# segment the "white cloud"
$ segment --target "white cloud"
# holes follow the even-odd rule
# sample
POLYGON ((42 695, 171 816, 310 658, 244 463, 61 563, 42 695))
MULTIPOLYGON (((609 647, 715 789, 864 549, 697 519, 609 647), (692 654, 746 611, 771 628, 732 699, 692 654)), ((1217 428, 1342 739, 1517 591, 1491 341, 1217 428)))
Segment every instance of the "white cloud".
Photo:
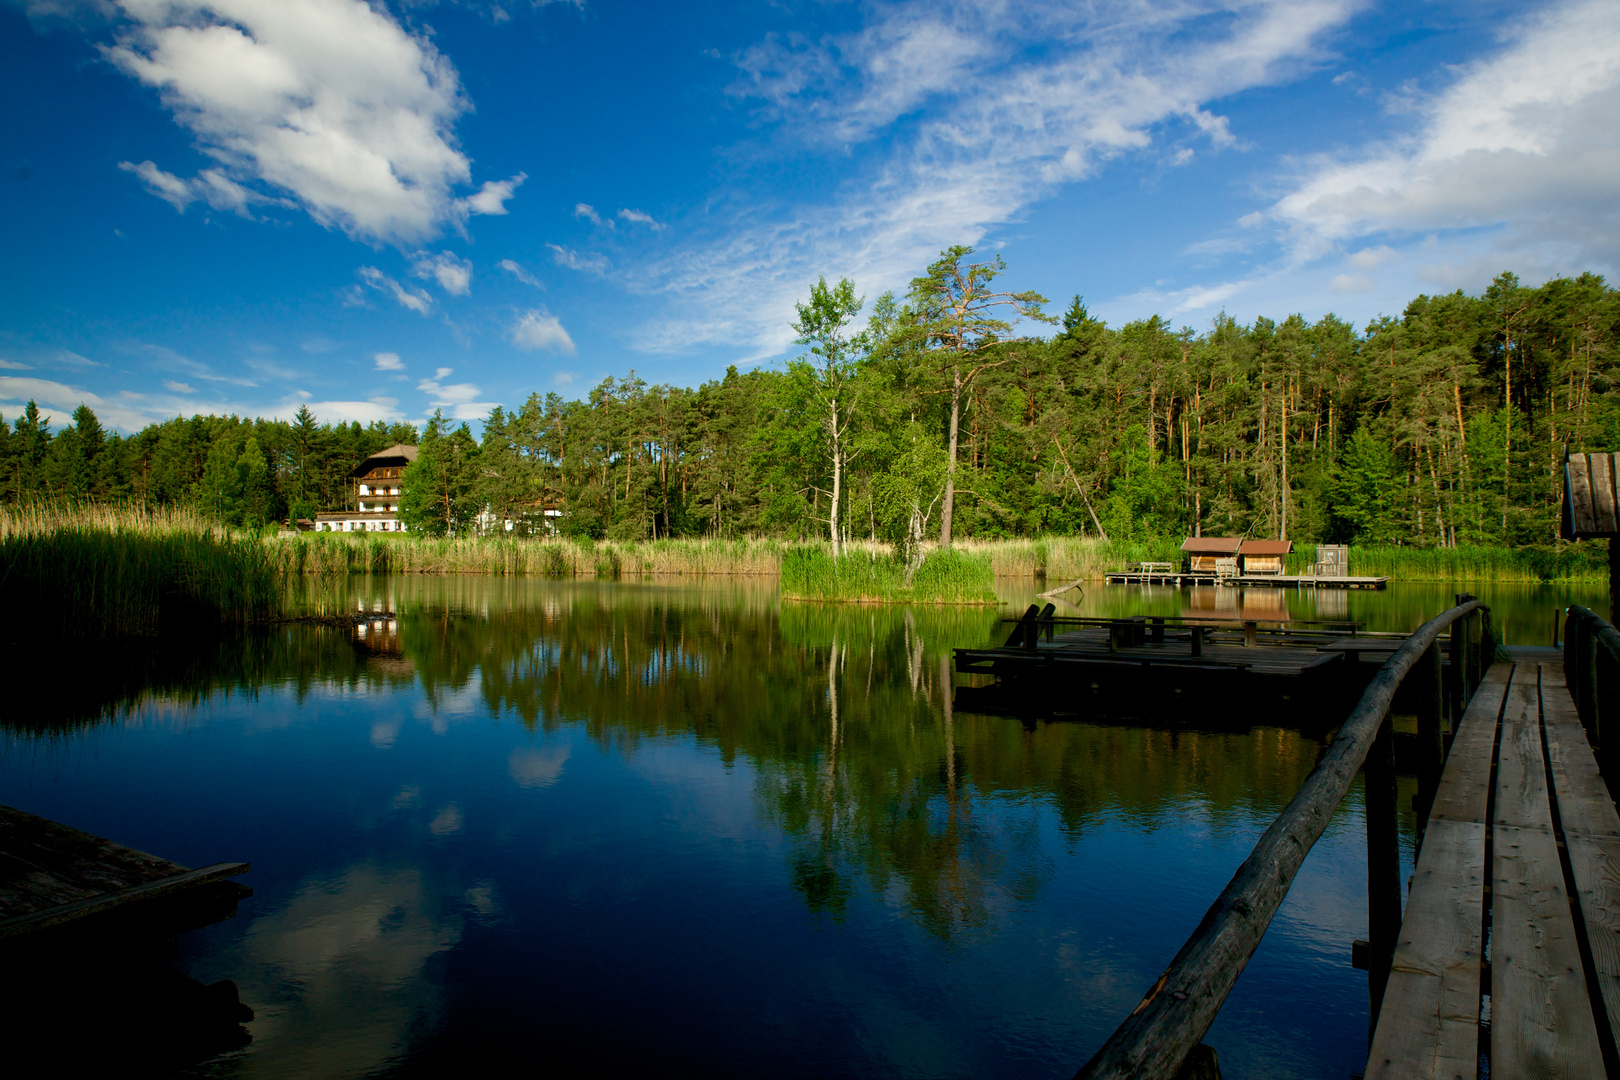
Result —
POLYGON ((189 395, 195 392, 193 387, 186 383, 171 380, 167 380, 162 384, 172 392, 189 395))
POLYGON ((552 377, 552 384, 560 388, 566 387, 574 383, 577 377, 575 373, 558 371, 552 377))
POLYGON ((468 213, 483 215, 504 215, 508 213, 505 203, 513 197, 516 188, 528 178, 525 173, 520 172, 506 181, 489 181, 484 184, 480 191, 461 201, 468 213))
POLYGON ((523 312, 512 327, 509 336, 514 345, 525 350, 552 350, 572 355, 576 352, 575 344, 556 316, 551 315, 544 307, 523 312))
POLYGON ((404 371, 404 365, 399 355, 391 352, 380 352, 374 355, 374 369, 378 371, 404 371))
POLYGON ((435 405, 450 405, 471 402, 480 396, 481 391, 478 386, 468 383, 445 385, 433 380, 422 380, 416 388, 434 399, 431 403, 435 405))
POLYGON ((452 189, 470 181, 469 159, 457 148, 451 126, 467 106, 454 68, 425 37, 407 32, 382 6, 346 0, 117 0, 129 22, 106 54, 117 67, 156 91, 219 166, 188 182, 153 166, 129 165, 156 193, 182 209, 188 197, 246 205, 243 182, 286 193, 322 224, 368 241, 406 244, 429 236, 469 213, 496 213, 518 181, 499 182, 459 201, 452 189))
POLYGON ((1386 263, 1399 258, 1398 253, 1387 245, 1379 245, 1358 251, 1349 256, 1348 260, 1352 266, 1364 270, 1376 269, 1386 263))
POLYGON ((1620 131, 1613 118, 1620 113, 1620 7, 1608 0, 1580 0, 1548 8, 1502 29, 1503 49, 1462 68, 1451 86, 1413 105, 1419 122, 1413 134, 1354 153, 1316 160, 1295 189, 1275 203, 1270 215, 1285 228, 1294 259, 1307 262, 1367 236, 1414 237, 1440 230, 1485 230, 1471 245, 1486 266, 1545 265, 1549 270, 1620 266, 1620 131))
POLYGON ((574 217, 586 220, 599 227, 604 226, 610 229, 615 228, 615 223, 610 219, 603 219, 591 204, 577 203, 574 209, 574 217))
POLYGON ((358 271, 368 287, 390 294, 401 305, 424 315, 429 313, 433 300, 425 291, 405 286, 382 272, 377 267, 365 266, 358 271))
POLYGON ((7 370, 32 370, 31 365, 21 363, 4 359, 0 359, 0 369, 7 370))
POLYGON ((366 425, 376 422, 394 423, 404 420, 404 415, 396 406, 397 402, 385 397, 367 401, 327 400, 321 401, 298 399, 285 403, 268 413, 272 418, 289 420, 294 417, 300 405, 307 406, 322 423, 345 422, 357 422, 366 425))
POLYGON ((1330 280, 1329 287, 1334 291, 1340 293, 1363 293, 1372 291, 1375 285, 1372 279, 1365 275, 1338 274, 1330 280))
POLYGON ((453 372, 451 368, 438 368, 433 379, 424 379, 418 383, 417 390, 429 396, 428 408, 448 410, 450 418, 458 420, 471 419, 480 419, 485 416, 495 407, 496 403, 476 400, 481 396, 481 388, 471 383, 447 384, 443 381, 453 372))
POLYGON ((413 272, 418 278, 436 281, 445 292, 451 295, 462 296, 469 294, 473 263, 448 251, 444 251, 435 256, 419 251, 413 258, 413 272))
POLYGON ((499 268, 511 274, 521 282, 537 288, 544 288, 543 283, 526 270, 522 265, 511 259, 503 259, 497 264, 499 268))
POLYGON ((560 265, 575 270, 600 276, 605 275, 612 265, 610 261, 605 255, 598 253, 581 254, 573 249, 549 243, 545 245, 552 251, 555 262, 560 265))
POLYGON ((618 218, 634 223, 645 224, 656 232, 661 232, 668 226, 655 220, 651 215, 639 210, 626 208, 618 212, 618 218))
POLYGON ((673 351, 703 343, 740 344, 765 357, 789 347, 793 304, 818 274, 852 277, 869 296, 888 288, 900 290, 949 243, 980 244, 994 227, 1011 222, 1064 185, 1090 177, 1112 159, 1172 141, 1178 148, 1195 138, 1216 149, 1235 144, 1225 119, 1206 107, 1245 90, 1286 81, 1322 57, 1320 40, 1347 21, 1365 0, 1185 0, 1167 4, 1106 0, 1084 5, 1006 0, 916 0, 870 8, 866 27, 817 40, 771 37, 738 55, 737 97, 758 102, 761 118, 775 132, 785 157, 828 152, 855 163, 837 188, 774 206, 754 197, 736 214, 710 214, 699 235, 627 282, 639 291, 667 296, 669 306, 635 334, 635 345, 649 351, 673 351))

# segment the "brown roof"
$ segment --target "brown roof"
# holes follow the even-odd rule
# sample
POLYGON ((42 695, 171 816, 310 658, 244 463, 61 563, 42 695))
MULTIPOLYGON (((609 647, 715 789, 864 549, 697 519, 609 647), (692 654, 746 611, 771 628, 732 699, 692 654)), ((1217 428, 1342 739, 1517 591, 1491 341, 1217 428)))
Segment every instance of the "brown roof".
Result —
POLYGON ((1240 549, 1240 554, 1247 556, 1267 556, 1286 555, 1292 551, 1292 542, 1288 541, 1260 540, 1244 540, 1240 549))
POLYGON ((362 476, 374 468, 381 467, 391 462, 403 462, 407 464, 417 459, 418 447, 411 445, 397 444, 372 455, 365 459, 351 471, 351 477, 362 476))
POLYGON ((1238 551, 1243 539, 1236 537, 1188 537, 1181 545, 1181 551, 1191 554, 1235 555, 1238 551))

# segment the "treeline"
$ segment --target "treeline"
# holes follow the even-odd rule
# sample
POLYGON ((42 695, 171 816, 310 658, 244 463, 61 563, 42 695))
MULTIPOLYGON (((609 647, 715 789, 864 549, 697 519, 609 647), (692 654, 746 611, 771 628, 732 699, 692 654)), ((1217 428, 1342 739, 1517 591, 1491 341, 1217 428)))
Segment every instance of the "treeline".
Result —
MULTIPOLYGON (((995 291, 1004 267, 953 247, 900 297, 885 294, 866 306, 849 282, 815 284, 793 323, 805 354, 781 367, 727 374, 694 389, 609 377, 578 402, 551 393, 490 414, 479 437, 436 416, 423 431, 401 512, 426 531, 462 533, 506 519, 520 532, 545 529, 543 508, 564 510, 556 525, 572 535, 625 540, 695 535, 876 538, 913 552, 922 540, 1080 533, 1132 541, 1202 532, 1381 545, 1544 545, 1556 542, 1564 449, 1620 449, 1620 295, 1592 273, 1527 288, 1505 273, 1480 295, 1423 296, 1360 331, 1335 316, 1240 324, 1223 314, 1202 334, 1155 316, 1113 328, 1092 317, 1078 296, 1054 319, 1034 293, 995 291), (1014 337, 1015 316, 1052 324, 1050 336, 1014 337)), ((294 423, 201 417, 158 424, 128 439, 101 434, 88 408, 53 437, 25 414, 0 441, 0 476, 10 497, 61 493, 160 505, 187 501, 219 516, 268 520, 346 504, 348 470, 369 452, 417 437, 408 425, 320 426, 304 412, 294 423)))
POLYGON ((0 496, 11 502, 76 501, 133 505, 148 509, 192 507, 232 525, 256 526, 296 517, 312 517, 318 509, 351 509, 354 496, 348 473, 363 458, 396 443, 415 444, 418 432, 410 424, 320 424, 306 406, 290 421, 195 415, 154 424, 129 437, 105 430, 91 408, 81 404, 69 424, 54 433, 31 401, 9 426, 0 416, 0 496))

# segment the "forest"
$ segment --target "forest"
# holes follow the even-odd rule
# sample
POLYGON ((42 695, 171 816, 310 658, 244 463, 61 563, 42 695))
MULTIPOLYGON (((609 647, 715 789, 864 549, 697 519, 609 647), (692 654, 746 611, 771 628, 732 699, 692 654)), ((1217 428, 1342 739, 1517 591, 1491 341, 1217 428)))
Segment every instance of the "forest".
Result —
POLYGON ((323 423, 304 408, 290 421, 206 415, 172 419, 127 436, 105 430, 87 406, 54 433, 33 404, 0 427, 0 496, 13 503, 50 500, 187 507, 233 525, 264 526, 352 504, 348 471, 366 455, 396 442, 420 442, 401 512, 425 533, 460 535, 508 519, 519 533, 547 529, 541 510, 561 508, 560 529, 582 539, 761 536, 885 542, 912 553, 924 542, 1060 534, 1139 540, 1202 533, 1415 547, 1556 546, 1564 450, 1620 450, 1620 296, 1594 273, 1528 287, 1504 272, 1481 294, 1420 295, 1397 317, 1380 317, 1360 329, 1332 315, 1239 323, 1223 314, 1201 331, 1152 316, 1114 328, 1091 316, 1079 295, 1053 314, 1034 292, 998 291, 1008 268, 953 247, 898 295, 866 301, 849 281, 811 284, 793 322, 802 355, 783 364, 742 371, 690 388, 610 376, 580 401, 536 392, 518 407, 494 409, 477 432, 436 415, 424 425, 323 423))

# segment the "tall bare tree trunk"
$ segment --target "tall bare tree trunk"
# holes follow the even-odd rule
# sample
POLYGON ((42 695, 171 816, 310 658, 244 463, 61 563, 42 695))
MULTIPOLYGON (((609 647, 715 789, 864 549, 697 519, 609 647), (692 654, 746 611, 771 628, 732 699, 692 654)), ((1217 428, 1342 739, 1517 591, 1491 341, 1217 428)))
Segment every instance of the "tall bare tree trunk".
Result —
POLYGON ((951 395, 947 472, 943 501, 939 542, 942 549, 947 550, 951 549, 954 506, 954 479, 956 473, 962 387, 960 367, 953 369, 953 383, 951 395))

